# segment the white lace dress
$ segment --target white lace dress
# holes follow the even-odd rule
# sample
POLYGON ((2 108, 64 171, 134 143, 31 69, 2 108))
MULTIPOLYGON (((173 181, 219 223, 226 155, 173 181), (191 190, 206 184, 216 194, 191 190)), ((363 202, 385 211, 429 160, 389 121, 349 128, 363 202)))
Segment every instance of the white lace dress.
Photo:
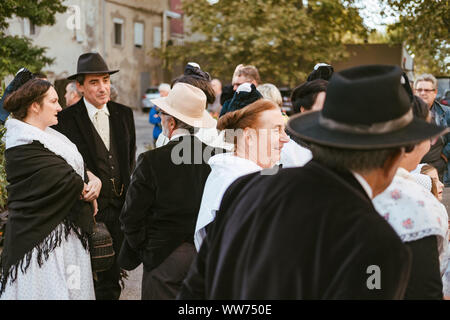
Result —
MULTIPOLYGON (((19 268, 15 282, 9 281, 4 292, 0 297, 0 300, 71 300, 75 299, 86 300, 94 300, 95 295, 89 250, 84 249, 78 237, 71 231, 67 238, 63 237, 60 245, 55 248, 40 267, 37 261, 37 250, 33 249, 31 261, 29 266, 24 274, 19 268)), ((83 160, 76 147, 68 138, 49 127, 44 131, 16 119, 9 119, 6 123, 7 132, 5 136, 7 149, 16 146, 30 143, 34 140, 41 142, 45 147, 66 160, 80 176, 84 176, 84 165, 83 160)), ((62 232, 64 227, 61 222, 55 229, 49 237, 55 232, 62 232)))

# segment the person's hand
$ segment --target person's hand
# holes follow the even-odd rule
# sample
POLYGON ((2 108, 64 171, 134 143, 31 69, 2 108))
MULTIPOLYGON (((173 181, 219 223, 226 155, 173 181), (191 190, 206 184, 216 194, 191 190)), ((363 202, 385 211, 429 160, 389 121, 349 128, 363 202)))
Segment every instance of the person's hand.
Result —
POLYGON ((84 185, 82 192, 80 196, 80 200, 83 200, 84 198, 84 194, 86 193, 85 189, 86 191, 87 185, 85 182, 84 185))
POLYGON ((89 180, 88 184, 85 187, 83 191, 83 199, 86 201, 90 202, 98 198, 99 195, 101 190, 102 185, 101 180, 89 171, 87 171, 87 173, 89 180))

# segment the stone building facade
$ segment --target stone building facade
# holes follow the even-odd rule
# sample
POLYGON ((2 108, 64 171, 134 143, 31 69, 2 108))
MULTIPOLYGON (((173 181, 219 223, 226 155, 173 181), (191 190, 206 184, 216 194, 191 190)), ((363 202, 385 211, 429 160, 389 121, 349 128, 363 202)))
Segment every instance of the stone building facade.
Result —
POLYGON ((180 12, 180 0, 67 0, 63 2, 69 8, 65 13, 56 15, 56 23, 52 26, 44 26, 40 27, 31 25, 28 19, 17 18, 10 20, 9 34, 29 37, 36 46, 47 47, 46 55, 55 59, 54 63, 43 70, 47 75, 50 81, 55 84, 62 101, 64 93, 64 88, 67 82, 66 77, 76 72, 77 59, 82 53, 91 52, 99 52, 105 59, 110 69, 120 69, 120 72, 111 76, 111 81, 119 91, 117 101, 136 109, 140 108, 142 95, 149 86, 156 86, 162 82, 170 82, 172 74, 163 68, 162 62, 150 54, 151 50, 164 46, 163 40, 183 41, 183 18, 172 18, 164 15, 165 11, 180 12))

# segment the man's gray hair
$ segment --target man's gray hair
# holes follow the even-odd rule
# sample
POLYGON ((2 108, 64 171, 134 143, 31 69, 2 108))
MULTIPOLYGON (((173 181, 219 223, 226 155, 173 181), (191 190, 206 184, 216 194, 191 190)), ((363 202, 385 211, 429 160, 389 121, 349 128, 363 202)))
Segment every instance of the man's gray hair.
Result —
POLYGON ((256 89, 260 92, 264 99, 268 99, 276 104, 281 108, 283 102, 281 94, 278 88, 274 85, 270 83, 264 83, 266 84, 259 85, 256 89))
POLYGON ((166 116, 172 117, 175 122, 175 128, 173 129, 183 129, 187 131, 191 134, 196 134, 194 133, 198 132, 199 128, 194 127, 188 124, 169 114, 166 114, 166 116))
POLYGON ((118 91, 116 87, 112 84, 110 84, 110 100, 112 101, 116 101, 116 100, 118 96, 118 91))
POLYGON ((313 159, 323 164, 328 167, 334 168, 341 171, 346 170, 354 171, 360 173, 366 173, 376 169, 382 168, 386 161, 387 160, 401 152, 402 147, 398 147, 372 150, 358 150, 344 149, 320 145, 315 144, 311 144, 311 150, 313 154, 313 159))
POLYGON ((73 91, 77 93, 79 97, 80 96, 81 98, 82 94, 78 91, 76 84, 76 81, 71 81, 69 84, 68 82, 67 89, 69 89, 69 91, 73 91))
POLYGON ((417 77, 414 83, 414 88, 416 88, 418 83, 418 82, 423 81, 428 81, 432 83, 434 89, 437 89, 438 83, 436 78, 431 74, 422 74, 418 77, 417 77))

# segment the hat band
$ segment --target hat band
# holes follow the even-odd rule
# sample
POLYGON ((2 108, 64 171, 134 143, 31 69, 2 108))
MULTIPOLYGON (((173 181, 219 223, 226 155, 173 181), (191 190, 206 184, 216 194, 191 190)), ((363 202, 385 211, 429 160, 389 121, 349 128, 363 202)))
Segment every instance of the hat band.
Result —
POLYGON ((319 119, 319 124, 327 129, 346 132, 358 134, 379 134, 388 133, 402 128, 408 125, 414 118, 412 109, 411 109, 402 116, 396 119, 390 120, 385 122, 381 122, 370 125, 351 125, 343 123, 327 118, 320 114, 319 119))

